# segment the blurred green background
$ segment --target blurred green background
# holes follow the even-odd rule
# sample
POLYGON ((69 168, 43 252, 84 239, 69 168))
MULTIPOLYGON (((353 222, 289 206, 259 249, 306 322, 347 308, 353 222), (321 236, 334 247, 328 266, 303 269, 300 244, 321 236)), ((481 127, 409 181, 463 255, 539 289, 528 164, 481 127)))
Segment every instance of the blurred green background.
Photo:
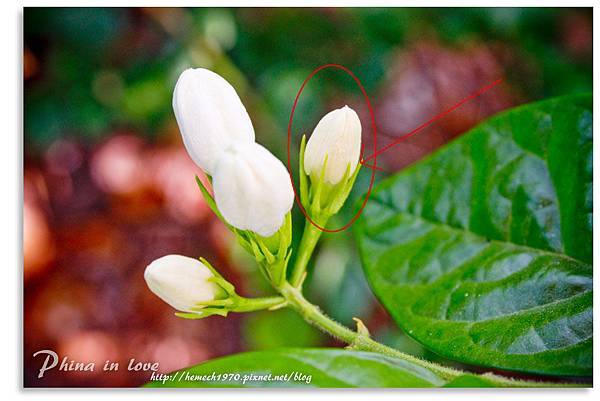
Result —
MULTIPOLYGON (((225 354, 272 347, 339 345, 311 328, 288 310, 190 322, 174 318, 172 310, 149 293, 143 281, 143 269, 152 259, 171 252, 206 257, 247 295, 265 294, 268 290, 250 259, 203 204, 192 177, 200 172, 185 154, 171 108, 172 91, 178 75, 188 67, 207 67, 224 76, 238 91, 251 116, 258 140, 282 160, 286 159, 287 126, 294 97, 308 73, 324 63, 344 64, 360 78, 374 105, 380 148, 492 81, 504 77, 504 83, 382 155, 377 180, 412 163, 494 113, 519 104, 555 96, 592 90, 592 9, 491 8, 487 9, 352 8, 344 9, 262 8, 227 9, 117 8, 26 8, 24 16, 24 141, 25 165, 24 247, 25 257, 25 385, 30 386, 138 386, 148 378, 125 372, 106 375, 48 373, 42 381, 36 378, 40 362, 30 357, 35 350, 49 348, 83 360, 142 359, 159 361, 166 372, 225 354)), ((325 235, 308 282, 308 296, 338 320, 351 326, 353 316, 360 316, 379 340, 426 358, 437 358, 401 334, 370 293, 360 266, 350 231, 325 235)), ((294 120, 294 149, 302 133, 310 133, 322 115, 347 103, 359 111, 367 151, 372 151, 368 110, 353 80, 341 71, 329 69, 317 75, 304 90, 294 120)), ((329 224, 338 228, 352 217, 352 205, 367 189, 370 171, 364 168, 344 212, 329 224)), ((295 242, 300 238, 303 218, 295 209, 295 242)))

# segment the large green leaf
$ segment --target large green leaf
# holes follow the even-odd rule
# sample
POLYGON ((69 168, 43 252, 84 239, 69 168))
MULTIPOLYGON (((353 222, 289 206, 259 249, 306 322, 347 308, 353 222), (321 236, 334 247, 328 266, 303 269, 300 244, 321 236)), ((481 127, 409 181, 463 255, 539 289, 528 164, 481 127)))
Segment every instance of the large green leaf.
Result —
POLYGON ((433 387, 446 385, 445 381, 427 369, 402 360, 375 353, 350 351, 339 349, 320 349, 298 348, 243 353, 212 360, 171 374, 172 380, 151 382, 146 385, 152 387, 337 387, 433 387), (208 376, 201 380, 200 376, 208 376), (305 379, 310 375, 310 380, 305 379))
POLYGON ((411 362, 377 353, 323 348, 281 348, 276 350, 247 352, 216 359, 168 374, 155 376, 145 387, 201 387, 216 388, 239 387, 282 387, 347 388, 351 387, 372 388, 483 387, 544 387, 583 386, 580 384, 568 384, 525 381, 518 381, 487 374, 479 375, 456 371, 452 378, 444 378, 424 367, 411 362))
POLYGON ((461 373, 451 379, 444 379, 426 368, 407 361, 375 353, 337 349, 317 348, 284 348, 275 350, 247 352, 216 359, 159 377, 147 383, 145 387, 201 387, 216 388, 239 387, 276 387, 349 388, 354 387, 369 388, 485 387, 554 387, 560 384, 515 381, 492 376, 461 373))
POLYGON ((378 185, 356 227, 357 239, 366 275, 375 293, 400 326, 411 336, 438 354, 468 363, 513 370, 556 375, 591 375, 592 366, 592 95, 577 95, 528 105, 497 115, 425 159, 378 185))

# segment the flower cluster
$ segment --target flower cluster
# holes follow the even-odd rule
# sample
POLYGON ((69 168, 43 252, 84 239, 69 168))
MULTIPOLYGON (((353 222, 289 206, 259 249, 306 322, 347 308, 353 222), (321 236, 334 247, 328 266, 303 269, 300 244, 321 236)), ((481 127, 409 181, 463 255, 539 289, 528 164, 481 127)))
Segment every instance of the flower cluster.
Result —
POLYGON ((272 236, 282 225, 286 215, 292 207, 294 197, 289 175, 283 164, 265 148, 255 142, 255 134, 250 117, 235 90, 224 78, 209 70, 200 68, 185 70, 179 78, 174 90, 173 107, 186 149, 196 164, 212 177, 215 199, 219 210, 226 221, 231 225, 241 230, 250 230, 264 237, 272 236))
MULTIPOLYGON (((185 146, 191 158, 207 175, 212 186, 212 192, 196 179, 207 202, 217 216, 234 232, 242 246, 255 257, 266 279, 278 290, 287 282, 287 267, 291 252, 291 210, 294 200, 291 178, 283 164, 267 149, 255 141, 255 132, 250 118, 236 91, 224 78, 208 69, 186 69, 177 80, 173 95, 173 108, 185 146)), ((361 126, 357 115, 350 107, 344 106, 325 115, 318 124, 307 143, 303 137, 300 161, 301 203, 322 224, 341 207, 347 197, 356 176, 360 150, 361 126)), ((191 318, 276 307, 286 304, 282 297, 248 299, 237 295, 234 288, 204 259, 199 260, 177 255, 168 255, 154 261, 146 268, 145 279, 151 291, 180 312, 178 316, 191 318)), ((306 266, 302 266, 295 274, 301 276, 306 266)))

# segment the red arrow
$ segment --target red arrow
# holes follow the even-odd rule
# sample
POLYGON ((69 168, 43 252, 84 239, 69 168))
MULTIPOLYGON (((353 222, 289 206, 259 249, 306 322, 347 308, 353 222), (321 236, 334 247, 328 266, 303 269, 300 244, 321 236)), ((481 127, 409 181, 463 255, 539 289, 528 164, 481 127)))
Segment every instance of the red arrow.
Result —
POLYGON ((402 142, 445 116, 469 101, 474 99, 491 89, 502 82, 504 78, 499 78, 463 99, 448 109, 440 113, 417 127, 411 131, 403 135, 393 142, 380 149, 377 150, 371 155, 362 159, 360 163, 366 167, 379 170, 383 170, 381 168, 365 163, 402 142))

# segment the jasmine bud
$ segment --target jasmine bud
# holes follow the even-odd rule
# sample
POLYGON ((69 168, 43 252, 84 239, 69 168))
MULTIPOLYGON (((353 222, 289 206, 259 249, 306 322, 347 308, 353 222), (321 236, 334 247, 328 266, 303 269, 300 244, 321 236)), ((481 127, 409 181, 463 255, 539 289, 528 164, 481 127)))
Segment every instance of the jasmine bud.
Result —
POLYGON ((225 149, 233 142, 254 142, 255 134, 250 118, 235 89, 221 76, 207 69, 198 68, 185 70, 180 76, 176 84, 173 95, 173 108, 185 146, 190 156, 199 167, 209 174, 213 175, 216 162, 225 149))
POLYGON ((237 142, 230 145, 219 159, 213 175, 213 186, 216 205, 226 221, 235 228, 242 230, 249 230, 265 237, 269 237, 276 233, 283 224, 286 215, 292 208, 294 195, 289 174, 283 163, 262 146, 256 143, 237 142))
POLYGON ((155 260, 147 266, 144 275, 145 281, 152 292, 172 307, 183 312, 195 312, 191 309, 199 302, 206 302, 215 300, 224 293, 218 285, 208 280, 214 276, 211 270, 200 261, 189 257, 178 255, 167 255, 155 260))
POLYGON ((314 178, 319 178, 327 156, 327 161, 324 174, 324 182, 334 185, 341 181, 349 165, 350 169, 349 175, 353 174, 359 161, 361 146, 361 123, 355 111, 347 106, 328 112, 318 123, 307 143, 304 156, 304 168, 307 174, 314 178))

